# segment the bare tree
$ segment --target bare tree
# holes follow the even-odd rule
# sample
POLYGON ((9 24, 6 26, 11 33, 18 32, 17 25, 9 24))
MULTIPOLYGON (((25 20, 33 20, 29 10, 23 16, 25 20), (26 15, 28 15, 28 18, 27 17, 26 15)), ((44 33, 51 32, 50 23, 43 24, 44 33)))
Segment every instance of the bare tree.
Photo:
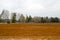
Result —
POLYGON ((29 18, 26 14, 26 17, 25 22, 28 23, 29 21, 28 22, 29 18))
POLYGON ((23 14, 21 14, 19 20, 19 22, 25 22, 25 18, 23 14))
POLYGON ((5 23, 9 21, 9 11, 7 10, 3 10, 0 16, 0 22, 5 22, 5 23))
POLYGON ((33 17, 33 22, 35 22, 40 23, 41 21, 41 17, 33 17))

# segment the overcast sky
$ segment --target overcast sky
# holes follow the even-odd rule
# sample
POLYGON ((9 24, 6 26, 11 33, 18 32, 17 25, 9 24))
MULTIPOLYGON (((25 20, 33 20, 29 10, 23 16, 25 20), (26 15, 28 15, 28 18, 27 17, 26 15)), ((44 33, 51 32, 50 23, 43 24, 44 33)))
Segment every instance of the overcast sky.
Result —
POLYGON ((47 16, 52 17, 50 16, 55 17, 60 17, 60 0, 0 0, 0 14, 2 10, 5 9, 10 11, 11 12, 23 13, 24 15, 29 14, 27 15, 38 16, 47 16))

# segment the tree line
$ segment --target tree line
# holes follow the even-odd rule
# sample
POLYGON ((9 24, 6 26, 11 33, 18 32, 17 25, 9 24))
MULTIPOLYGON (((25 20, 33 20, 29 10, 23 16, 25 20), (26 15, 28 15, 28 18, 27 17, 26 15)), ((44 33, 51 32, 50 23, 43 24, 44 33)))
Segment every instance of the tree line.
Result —
MULTIPOLYGON (((22 14, 20 14, 18 21, 16 18, 17 14, 16 16, 17 13, 12 13, 11 18, 12 19, 2 19, 0 14, 0 23, 6 22, 9 23, 60 23, 60 18, 56 17, 40 17, 36 16, 32 17, 31 15, 27 16, 25 16, 22 14), (4 22, 4 20, 5 20, 5 21, 4 22)), ((4 12, 3 10, 2 15, 4 12)), ((5 15, 6 15, 6 14, 5 13, 5 15)))

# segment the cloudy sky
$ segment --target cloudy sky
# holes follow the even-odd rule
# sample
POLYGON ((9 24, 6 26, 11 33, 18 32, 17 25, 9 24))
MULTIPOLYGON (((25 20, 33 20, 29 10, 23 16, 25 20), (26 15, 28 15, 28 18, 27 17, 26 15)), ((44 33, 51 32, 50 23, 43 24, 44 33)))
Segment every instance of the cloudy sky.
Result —
POLYGON ((28 14, 26 15, 39 16, 47 16, 52 17, 50 16, 55 17, 60 17, 60 0, 0 0, 0 13, 1 13, 3 9, 9 10, 10 12, 14 12, 21 13, 25 15, 28 14))

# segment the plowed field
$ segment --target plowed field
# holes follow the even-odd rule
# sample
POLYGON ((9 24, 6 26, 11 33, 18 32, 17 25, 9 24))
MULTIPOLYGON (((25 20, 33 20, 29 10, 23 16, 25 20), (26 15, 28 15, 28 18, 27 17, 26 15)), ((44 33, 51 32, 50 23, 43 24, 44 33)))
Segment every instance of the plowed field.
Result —
POLYGON ((5 37, 3 38, 7 37, 5 38, 9 37, 11 38, 14 37, 18 37, 16 38, 21 37, 39 37, 44 36, 49 37, 47 36, 55 37, 59 37, 60 39, 60 23, 22 23, 18 24, 0 24, 0 38, 1 38, 5 37))

